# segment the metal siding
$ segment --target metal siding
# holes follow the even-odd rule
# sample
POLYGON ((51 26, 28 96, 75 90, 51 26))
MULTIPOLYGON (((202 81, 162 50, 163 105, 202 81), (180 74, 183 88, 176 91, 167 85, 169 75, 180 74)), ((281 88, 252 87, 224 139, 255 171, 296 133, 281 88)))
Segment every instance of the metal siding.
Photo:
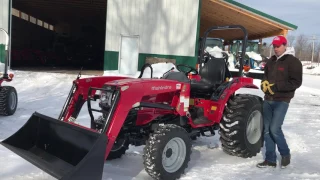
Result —
MULTIPOLYGON (((4 29, 8 32, 8 28, 9 12, 8 13, 9 9, 9 0, 0 0, 0 27, 4 29)), ((0 35, 0 44, 4 44, 5 42, 5 36, 3 32, 1 30, 0 35)))
POLYGON ((195 56, 197 25, 199 0, 134 0, 108 0, 107 11, 106 44, 105 51, 119 51, 120 35, 140 35, 140 53, 169 55, 186 56, 195 56))

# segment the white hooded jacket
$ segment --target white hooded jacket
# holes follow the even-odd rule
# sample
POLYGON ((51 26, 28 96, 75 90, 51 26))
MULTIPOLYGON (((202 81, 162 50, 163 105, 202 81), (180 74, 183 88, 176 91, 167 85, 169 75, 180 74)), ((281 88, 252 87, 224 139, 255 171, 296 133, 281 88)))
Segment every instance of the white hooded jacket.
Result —
POLYGON ((278 57, 276 55, 277 59, 278 60, 285 55, 289 54, 295 56, 295 52, 294 47, 287 47, 286 50, 282 55, 278 57))

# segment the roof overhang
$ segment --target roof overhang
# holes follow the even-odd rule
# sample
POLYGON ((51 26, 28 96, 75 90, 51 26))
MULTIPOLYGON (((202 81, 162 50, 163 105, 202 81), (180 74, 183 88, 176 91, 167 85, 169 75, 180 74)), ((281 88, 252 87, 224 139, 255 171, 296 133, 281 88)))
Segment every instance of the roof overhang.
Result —
MULTIPOLYGON (((241 25, 245 27, 248 32, 248 39, 253 40, 271 37, 278 35, 284 35, 286 36, 289 30, 296 30, 297 26, 294 25, 274 17, 257 10, 244 5, 239 3, 232 0, 202 0, 201 6, 200 35, 202 37, 207 29, 214 26, 241 25)), ((225 40, 230 40, 243 39, 243 34, 241 30, 228 30, 226 31, 215 31, 209 34, 210 37, 214 37, 221 38, 225 40)))

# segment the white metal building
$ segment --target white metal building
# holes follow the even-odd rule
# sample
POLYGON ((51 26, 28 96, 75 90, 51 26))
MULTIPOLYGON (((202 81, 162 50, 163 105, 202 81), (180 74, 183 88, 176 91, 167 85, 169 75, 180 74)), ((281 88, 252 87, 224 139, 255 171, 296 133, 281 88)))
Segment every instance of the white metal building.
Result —
MULTIPOLYGON (((62 66, 72 62, 70 68, 81 62, 86 70, 87 65, 95 63, 99 70, 116 70, 123 74, 133 74, 143 66, 147 58, 154 57, 172 59, 178 64, 182 63, 194 66, 197 60, 199 43, 199 39, 207 28, 214 26, 221 26, 239 24, 247 28, 249 35, 249 39, 259 39, 282 34, 286 35, 289 30, 294 30, 298 27, 232 0, 100 0, 68 0, 43 1, 35 0, 0 0, 0 26, 8 30, 11 35, 11 62, 13 69, 20 62, 28 62, 27 65, 41 63, 45 67, 50 62, 58 63, 62 66), (98 45, 103 46, 97 51, 92 51, 95 46, 87 54, 88 46, 92 47, 90 39, 95 39, 98 45), (80 47, 76 39, 87 38, 85 42, 86 48, 80 47), (62 43, 58 41, 60 37, 67 38, 62 43), (102 55, 93 57, 96 53, 102 55), (91 28, 84 28, 86 24, 91 28), (58 56, 54 53, 61 52, 58 56)), ((223 38, 227 40, 234 39, 241 39, 241 32, 232 31, 228 32, 217 33, 213 36, 223 38)), ((0 45, 0 60, 3 60, 3 49, 0 45)), ((3 44, 3 39, 0 34, 0 44, 3 44)))

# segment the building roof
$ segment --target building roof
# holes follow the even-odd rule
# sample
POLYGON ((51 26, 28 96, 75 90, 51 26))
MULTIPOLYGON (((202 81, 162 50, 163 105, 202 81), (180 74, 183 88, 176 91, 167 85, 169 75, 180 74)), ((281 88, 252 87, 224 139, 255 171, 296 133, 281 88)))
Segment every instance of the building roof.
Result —
MULTIPOLYGON (((200 36, 203 36, 205 31, 209 28, 213 26, 241 25, 247 29, 248 33, 248 39, 251 40, 266 38, 271 37, 278 35, 286 35, 289 30, 295 30, 299 27, 290 23, 267 14, 233 0, 201 0, 201 6, 200 29, 200 36)), ((226 40, 243 39, 243 34, 241 30, 229 30, 227 31, 215 31, 210 34, 211 37, 215 37, 222 38, 226 40)))

